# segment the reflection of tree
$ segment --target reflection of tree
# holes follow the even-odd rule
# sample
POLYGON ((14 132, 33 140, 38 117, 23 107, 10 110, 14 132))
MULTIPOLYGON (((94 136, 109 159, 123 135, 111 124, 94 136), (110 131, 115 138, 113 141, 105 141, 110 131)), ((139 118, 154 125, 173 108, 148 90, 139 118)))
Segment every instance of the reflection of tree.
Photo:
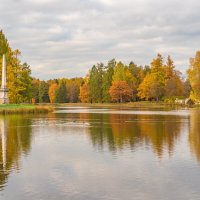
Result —
POLYGON ((18 163, 20 156, 22 153, 26 154, 29 152, 31 143, 31 127, 32 126, 27 126, 28 123, 30 125, 30 120, 24 118, 20 116, 11 116, 7 117, 1 117, 0 120, 0 187, 2 188, 4 185, 12 168, 18 168, 18 163))
POLYGON ((167 149, 170 155, 173 152, 174 144, 180 135, 181 129, 180 117, 178 116, 170 116, 166 115, 158 116, 153 115, 151 116, 143 116, 141 115, 139 120, 138 120, 141 132, 141 135, 145 136, 150 142, 154 151, 158 156, 158 157, 162 157, 164 149, 167 149))
POLYGON ((90 133, 91 140, 94 146, 98 148, 99 150, 103 150, 104 147, 108 146, 108 148, 112 151, 116 150, 115 149, 115 146, 113 138, 112 130, 109 123, 109 115, 99 114, 94 114, 90 113, 92 114, 81 114, 81 118, 85 117, 89 120, 90 124, 90 129, 89 133, 90 133))
POLYGON ((199 162, 200 162, 200 110, 193 110, 191 111, 190 120, 190 127, 189 140, 191 151, 196 157, 199 162))
POLYGON ((140 128, 137 123, 137 116, 133 119, 131 115, 122 115, 118 114, 116 115, 110 115, 109 119, 111 124, 112 131, 114 143, 116 147, 116 148, 123 149, 124 146, 128 146, 133 149, 134 149, 135 145, 143 139, 144 138, 140 137, 140 128), (134 123, 133 121, 134 119, 134 123))
POLYGON ((181 125, 180 116, 169 116, 165 115, 161 116, 155 115, 147 116, 149 115, 136 115, 104 114, 88 114, 87 118, 90 120, 90 136, 94 146, 99 147, 97 148, 102 149, 107 146, 111 151, 122 150, 126 147, 133 149, 142 143, 142 144, 146 144, 151 145, 153 150, 158 157, 162 157, 165 148, 169 153, 172 153, 174 147, 175 141, 179 138, 181 130, 181 125))

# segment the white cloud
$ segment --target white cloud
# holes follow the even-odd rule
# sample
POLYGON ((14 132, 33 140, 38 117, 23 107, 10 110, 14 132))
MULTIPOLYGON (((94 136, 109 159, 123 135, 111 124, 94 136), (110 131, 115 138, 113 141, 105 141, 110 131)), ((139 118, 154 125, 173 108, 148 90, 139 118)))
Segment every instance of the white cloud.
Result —
POLYGON ((158 51, 164 55, 170 54, 175 61, 178 68, 184 71, 187 67, 189 57, 193 56, 195 51, 199 49, 200 37, 200 14, 198 9, 200 5, 199 0, 185 0, 187 1, 175 0, 162 1, 156 0, 85 0, 48 0, 38 1, 17 0, 2 0, 0 10, 0 26, 4 31, 9 40, 12 47, 20 49, 23 55, 22 60, 27 62, 31 65, 32 71, 34 76, 45 79, 64 76, 67 77, 80 76, 84 76, 92 65, 98 62, 104 62, 113 58, 119 59, 127 63, 132 60, 139 64, 149 64, 158 51), (51 72, 55 69, 55 73, 51 72))

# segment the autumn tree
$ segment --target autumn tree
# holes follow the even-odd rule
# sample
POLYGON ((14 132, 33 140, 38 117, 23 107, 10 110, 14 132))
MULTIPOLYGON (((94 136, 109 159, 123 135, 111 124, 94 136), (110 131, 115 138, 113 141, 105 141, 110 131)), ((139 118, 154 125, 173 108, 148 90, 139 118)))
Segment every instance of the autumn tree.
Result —
POLYGON ((187 78, 183 83, 183 89, 184 87, 183 96, 187 98, 190 96, 191 89, 191 86, 189 81, 187 78))
POLYGON ((193 100, 200 102, 200 51, 197 51, 195 56, 194 58, 190 58, 190 64, 189 68, 187 72, 190 83, 192 90, 190 95, 193 100))
POLYGON ((175 66, 173 61, 169 55, 167 58, 167 59, 166 63, 164 67, 165 73, 165 97, 171 98, 173 97, 182 96, 184 92, 184 88, 183 81, 181 79, 181 72, 175 70, 175 66))
POLYGON ((172 77, 166 81, 165 88, 165 96, 168 97, 182 96, 184 91, 183 83, 178 76, 174 76, 172 77))
POLYGON ((118 80, 120 81, 113 81, 112 85, 109 91, 110 94, 113 101, 118 102, 123 102, 130 101, 130 100, 132 97, 132 91, 128 84, 124 81, 118 80))
MULTIPOLYGON (((26 63, 21 63, 20 59, 19 58, 21 54, 21 53, 18 49, 14 50, 12 50, 3 32, 4 31, 0 31, 0 65, 2 65, 2 55, 5 54, 6 56, 7 71, 6 69, 7 77, 7 85, 9 92, 8 94, 10 103, 20 103, 24 102, 26 103, 31 101, 32 96, 31 91, 32 93, 32 84, 31 71, 30 66, 26 63)), ((0 67, 0 79, 2 74, 1 71, 2 70, 0 67)))
POLYGON ((139 84, 138 91, 138 95, 141 99, 145 99, 148 100, 152 98, 153 98, 153 96, 151 92, 151 86, 153 85, 154 79, 153 81, 153 76, 152 76, 149 74, 148 74, 140 85, 139 84))
POLYGON ((128 67, 129 70, 134 77, 135 78, 137 87, 140 85, 147 73, 148 72, 150 72, 150 68, 149 70, 148 65, 147 67, 146 65, 144 70, 142 66, 139 66, 133 62, 130 62, 129 66, 128 67))
POLYGON ((58 88, 58 84, 56 83, 52 83, 49 88, 48 92, 50 101, 51 103, 55 103, 56 97, 56 92, 58 88))
POLYGON ((174 63, 170 56, 168 56, 167 59, 166 63, 164 67, 165 73, 165 80, 169 80, 171 78, 175 75, 175 68, 174 63))
POLYGON ((151 70, 149 74, 145 77, 143 81, 140 85, 138 89, 138 96, 141 98, 148 99, 152 99, 159 100, 164 94, 165 75, 163 60, 162 56, 159 53, 156 58, 151 62, 151 70))
POLYGON ((133 101, 136 97, 137 91, 137 81, 133 74, 132 72, 131 74, 131 70, 127 67, 125 69, 125 78, 126 82, 129 86, 132 91, 132 99, 133 101))
POLYGON ((118 62, 116 65, 115 69, 114 67, 114 71, 113 78, 112 76, 113 81, 125 81, 126 79, 126 74, 125 73, 126 67, 122 62, 118 62))
POLYGON ((39 103, 39 90, 40 80, 35 78, 32 78, 32 103, 39 103))
POLYGON ((72 78, 70 79, 65 79, 66 83, 67 96, 67 100, 68 102, 75 103, 79 101, 80 91, 80 86, 81 86, 83 82, 83 78, 72 78))
POLYGON ((84 83, 80 88, 80 99, 82 103, 89 103, 90 101, 89 92, 89 88, 87 83, 84 83))

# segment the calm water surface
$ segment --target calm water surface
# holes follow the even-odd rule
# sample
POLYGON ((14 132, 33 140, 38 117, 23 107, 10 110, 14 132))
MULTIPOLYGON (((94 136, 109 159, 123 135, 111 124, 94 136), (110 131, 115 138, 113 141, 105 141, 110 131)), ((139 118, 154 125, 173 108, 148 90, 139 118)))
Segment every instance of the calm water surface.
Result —
POLYGON ((61 108, 54 113, 46 115, 31 116, 31 115, 24 116, 20 115, 14 116, 0 117, 0 199, 11 200, 47 200, 60 200, 64 199, 75 200, 154 200, 158 199, 167 200, 200 200, 200 110, 195 109, 183 110, 170 110, 166 111, 156 110, 126 110, 108 109, 76 108, 61 108))

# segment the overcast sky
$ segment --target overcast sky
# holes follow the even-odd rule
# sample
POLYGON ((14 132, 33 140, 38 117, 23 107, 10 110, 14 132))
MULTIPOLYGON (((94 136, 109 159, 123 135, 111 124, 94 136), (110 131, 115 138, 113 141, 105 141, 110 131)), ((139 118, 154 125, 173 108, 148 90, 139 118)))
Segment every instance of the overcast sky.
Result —
POLYGON ((131 61, 141 65, 149 64, 159 51, 165 58, 170 53, 178 69, 184 72, 188 66, 189 61, 189 57, 194 56, 195 52, 200 49, 200 0, 88 0, 0 0, 0 28, 3 29, 13 49, 18 48, 22 53, 21 59, 27 62, 31 67, 33 76, 43 79, 66 77, 84 76, 92 65, 98 62, 106 62, 113 58, 123 61, 127 64, 131 61))

